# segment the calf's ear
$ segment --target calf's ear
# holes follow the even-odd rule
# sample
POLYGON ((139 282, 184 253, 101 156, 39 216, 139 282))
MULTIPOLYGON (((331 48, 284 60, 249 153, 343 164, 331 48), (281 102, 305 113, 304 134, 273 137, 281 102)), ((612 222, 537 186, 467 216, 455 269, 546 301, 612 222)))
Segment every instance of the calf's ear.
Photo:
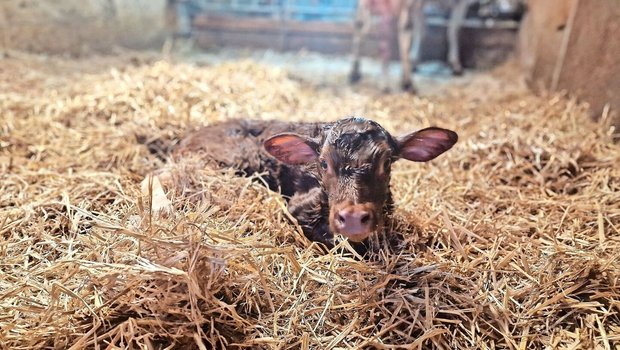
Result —
POLYGON ((271 137, 264 142, 264 146, 267 152, 280 161, 287 164, 296 165, 308 163, 317 159, 318 157, 318 145, 314 142, 296 134, 290 133, 283 133, 271 137))
POLYGON ((453 131, 435 127, 431 127, 414 132, 398 139, 399 148, 399 157, 418 162, 423 162, 431 160, 448 150, 458 141, 458 135, 453 131))

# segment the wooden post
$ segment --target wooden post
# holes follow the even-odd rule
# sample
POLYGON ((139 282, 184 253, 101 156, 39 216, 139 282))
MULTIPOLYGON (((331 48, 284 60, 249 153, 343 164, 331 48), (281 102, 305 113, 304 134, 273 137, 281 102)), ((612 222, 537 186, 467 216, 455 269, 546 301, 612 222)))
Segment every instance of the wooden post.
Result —
POLYGON ((577 13, 577 9, 579 5, 579 0, 574 0, 571 7, 570 12, 566 26, 565 26, 561 45, 559 51, 557 59, 552 76, 551 87, 550 87, 552 91, 556 91, 558 87, 559 80, 562 72, 571 35, 577 13))

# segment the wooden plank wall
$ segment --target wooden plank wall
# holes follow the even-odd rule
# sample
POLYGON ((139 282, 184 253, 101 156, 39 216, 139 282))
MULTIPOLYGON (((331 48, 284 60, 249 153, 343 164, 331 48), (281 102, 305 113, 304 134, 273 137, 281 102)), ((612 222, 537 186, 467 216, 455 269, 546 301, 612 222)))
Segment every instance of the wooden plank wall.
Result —
MULTIPOLYGON (((353 26, 351 22, 303 21, 280 21, 272 19, 243 17, 243 18, 220 17, 212 15, 199 15, 194 22, 197 32, 196 38, 198 46, 204 48, 215 48, 225 46, 232 46, 256 49, 271 49, 283 51, 297 51, 303 49, 322 53, 346 55, 351 53, 353 26)), ((479 28, 463 28, 462 33, 461 56, 464 67, 471 68, 486 69, 492 67, 505 60, 513 51, 516 45, 516 28, 491 29, 479 28)), ((422 60, 445 60, 447 52, 446 26, 429 25, 423 41, 422 60)), ((362 48, 362 55, 378 58, 378 28, 373 28, 362 48)), ((398 59, 397 43, 394 37, 392 59, 398 59)))
MULTIPOLYGON (((260 49, 272 49, 282 51, 297 51, 302 49, 329 54, 350 54, 353 29, 353 22, 301 21, 280 21, 275 19, 246 17, 238 18, 202 15, 195 18, 194 25, 198 30, 197 39, 198 45, 205 48, 212 47, 233 46, 260 49)), ((378 49, 378 42, 377 29, 373 28, 362 48, 363 55, 376 56, 378 49)), ((394 59, 398 58, 396 38, 394 38, 392 55, 394 59)), ((441 55, 446 53, 438 52, 437 54, 441 55)))
MULTIPOLYGON (((522 24, 519 40, 520 57, 527 74, 530 85, 536 89, 542 86, 554 90, 566 90, 590 104, 593 116, 600 116, 608 106, 617 112, 620 107, 620 0, 528 0, 528 12, 522 24)), ((617 123, 620 125, 620 117, 617 123)))

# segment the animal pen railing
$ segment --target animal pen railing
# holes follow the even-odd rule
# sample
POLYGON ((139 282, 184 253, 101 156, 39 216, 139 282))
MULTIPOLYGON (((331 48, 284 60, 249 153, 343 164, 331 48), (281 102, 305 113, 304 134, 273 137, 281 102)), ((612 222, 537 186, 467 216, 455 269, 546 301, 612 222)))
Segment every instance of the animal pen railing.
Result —
POLYGON ((198 33, 197 38, 199 46, 222 46, 229 45, 256 48, 267 48, 281 50, 298 50, 303 48, 326 53, 346 53, 349 49, 353 27, 352 23, 358 0, 198 0, 202 13, 193 21, 198 33))
MULTIPOLYGON (((351 49, 351 40, 353 32, 353 22, 357 6, 357 0, 183 0, 196 4, 195 8, 199 10, 193 22, 196 32, 196 38, 199 46, 204 47, 238 46, 252 48, 264 48, 280 50, 296 50, 305 49, 326 53, 348 54, 351 49)), ((478 19, 467 19, 462 27, 470 29, 467 34, 472 39, 462 47, 466 51, 492 45, 494 51, 509 52, 515 43, 515 30, 518 24, 513 21, 496 21, 492 24, 478 19), (478 30, 489 26, 500 29, 492 31, 478 30)), ((448 22, 445 16, 430 14, 427 18, 428 27, 423 44, 422 59, 444 59, 446 54, 446 41, 445 28, 448 22)), ((364 55, 377 55, 378 38, 375 30, 371 30, 368 39, 362 47, 364 55)), ((471 53, 464 52, 465 66, 477 66, 468 62, 467 56, 473 57, 471 53)), ((392 57, 398 58, 397 46, 394 42, 392 57)))
POLYGON ((278 0, 274 1, 266 0, 231 0, 227 1, 217 0, 201 0, 203 11, 214 13, 245 17, 260 17, 284 20, 297 20, 306 21, 311 20, 337 22, 351 21, 357 5, 357 0, 278 0))

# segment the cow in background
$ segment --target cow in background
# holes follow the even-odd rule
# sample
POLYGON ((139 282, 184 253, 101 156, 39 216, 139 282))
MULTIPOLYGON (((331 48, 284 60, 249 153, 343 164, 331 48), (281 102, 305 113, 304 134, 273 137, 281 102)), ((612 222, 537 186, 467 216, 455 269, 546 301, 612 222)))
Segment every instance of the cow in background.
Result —
POLYGON ((397 21, 397 37, 401 67, 401 88, 406 91, 415 91, 411 77, 411 73, 419 62, 422 42, 426 26, 424 8, 427 3, 432 3, 437 6, 450 9, 447 27, 448 47, 448 62, 454 75, 462 75, 463 69, 459 57, 459 33, 469 9, 476 5, 476 13, 481 17, 486 18, 490 17, 499 18, 516 14, 523 11, 523 0, 359 0, 354 25, 353 50, 353 63, 349 78, 351 83, 355 83, 361 79, 360 66, 360 48, 370 29, 373 15, 380 16, 380 57, 382 62, 383 80, 383 88, 387 89, 389 82, 388 66, 392 49, 391 45, 394 34, 392 28, 393 22, 397 21))
POLYGON ((178 50, 191 50, 194 46, 194 37, 192 33, 192 24, 195 17, 202 9, 200 0, 167 0, 164 14, 166 38, 162 50, 163 56, 170 56, 171 52, 178 50))

